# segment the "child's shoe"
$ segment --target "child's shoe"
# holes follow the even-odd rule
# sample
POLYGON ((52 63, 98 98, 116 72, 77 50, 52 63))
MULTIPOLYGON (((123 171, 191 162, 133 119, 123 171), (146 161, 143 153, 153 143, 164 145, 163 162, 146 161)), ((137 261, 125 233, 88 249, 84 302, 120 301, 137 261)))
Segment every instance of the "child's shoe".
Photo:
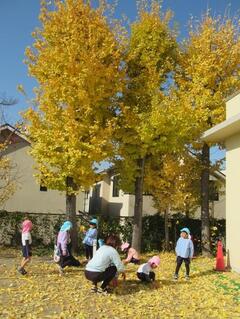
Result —
POLYGON ((173 279, 175 281, 179 280, 178 279, 178 275, 176 274, 174 274, 173 279))
POLYGON ((97 289, 97 293, 99 294, 106 295, 110 294, 111 290, 110 292, 110 289, 106 288, 100 288, 102 287, 98 288, 97 289))
POLYGON ((185 275, 185 279, 187 282, 190 278, 189 275, 185 275))
POLYGON ((58 264, 57 266, 59 271, 59 275, 62 276, 64 275, 64 272, 62 267, 58 264))
POLYGON ((98 289, 96 285, 93 285, 91 288, 91 292, 93 293, 97 293, 98 291, 98 289))
POLYGON ((24 268, 20 267, 18 267, 18 272, 23 275, 26 275, 27 273, 27 272, 24 268))

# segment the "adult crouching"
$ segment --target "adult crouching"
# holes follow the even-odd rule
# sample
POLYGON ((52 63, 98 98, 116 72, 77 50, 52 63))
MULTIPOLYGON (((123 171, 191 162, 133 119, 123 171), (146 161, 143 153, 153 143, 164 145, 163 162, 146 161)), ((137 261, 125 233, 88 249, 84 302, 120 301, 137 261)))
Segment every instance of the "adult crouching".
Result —
POLYGON ((103 246, 98 249, 93 257, 86 266, 85 270, 85 274, 86 278, 92 282, 93 286, 91 289, 92 292, 101 293, 107 294, 109 291, 108 286, 112 279, 116 276, 117 272, 122 273, 125 278, 124 266, 116 249, 120 245, 120 241, 118 237, 114 235, 110 235, 106 240, 103 246), (102 282, 100 289, 97 286, 98 282, 102 282))

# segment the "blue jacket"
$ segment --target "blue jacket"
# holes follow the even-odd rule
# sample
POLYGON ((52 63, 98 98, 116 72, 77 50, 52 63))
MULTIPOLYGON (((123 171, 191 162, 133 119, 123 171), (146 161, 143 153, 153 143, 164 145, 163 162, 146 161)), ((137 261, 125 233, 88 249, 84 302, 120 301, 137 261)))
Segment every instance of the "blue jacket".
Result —
POLYGON ((112 247, 107 245, 103 245, 98 249, 93 257, 88 263, 86 266, 86 270, 88 271, 97 272, 104 272, 108 267, 112 265, 116 266, 118 272, 123 272, 124 270, 124 266, 121 261, 120 257, 116 249, 112 247))
POLYGON ((177 255, 183 258, 192 258, 194 253, 194 247, 191 239, 185 239, 181 237, 180 237, 177 242, 175 250, 177 255))
POLYGON ((97 229, 95 228, 89 228, 85 235, 84 240, 83 238, 83 243, 89 245, 89 246, 93 246, 93 241, 96 240, 97 240, 97 229))

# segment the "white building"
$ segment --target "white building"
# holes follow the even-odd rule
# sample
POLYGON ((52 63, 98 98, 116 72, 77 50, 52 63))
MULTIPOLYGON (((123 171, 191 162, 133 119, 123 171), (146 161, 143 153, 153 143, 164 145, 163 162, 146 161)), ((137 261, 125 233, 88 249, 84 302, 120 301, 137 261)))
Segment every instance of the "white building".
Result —
POLYGON ((226 103, 226 120, 205 132, 202 138, 209 143, 224 142, 226 149, 226 245, 229 252, 231 266, 233 270, 240 272, 240 252, 239 248, 240 238, 240 214, 239 210, 240 190, 240 93, 239 91, 229 98, 226 103))
MULTIPOLYGON (((0 138, 1 142, 9 138, 11 142, 4 154, 10 158, 13 165, 12 173, 16 181, 17 187, 16 191, 0 208, 0 209, 12 212, 45 213, 64 214, 66 205, 65 194, 58 191, 48 189, 38 184, 34 176, 36 172, 34 168, 35 162, 29 153, 31 146, 27 140, 20 132, 10 125, 7 124, 0 127, 0 138)), ((84 193, 82 192, 77 197, 77 210, 84 210, 84 193)))
MULTIPOLYGON (((127 194, 118 188, 117 183, 117 177, 111 169, 104 171, 103 175, 102 180, 95 184, 91 190, 89 194, 89 210, 91 214, 103 214, 109 216, 132 217, 134 214, 134 206, 135 196, 131 194, 127 194)), ((220 172, 215 172, 211 179, 214 183, 214 180, 218 179, 222 185, 222 188, 219 193, 215 196, 214 200, 210 200, 210 215, 215 218, 221 219, 225 219, 225 175, 220 172)), ((154 203, 151 195, 143 195, 143 216, 148 215, 153 215, 157 213, 157 209, 154 207, 154 203)), ((194 215, 196 218, 200 218, 201 212, 199 207, 194 215)))
MULTIPOLYGON (((11 140, 11 145, 9 145, 5 155, 10 158, 14 166, 13 175, 16 175, 17 189, 15 193, 0 208, 0 209, 12 212, 16 211, 34 213, 42 213, 65 214, 65 194, 58 191, 49 190, 37 183, 34 175, 36 172, 34 169, 35 162, 29 153, 31 146, 24 136, 20 134, 17 130, 10 125, 6 124, 0 128, 0 140, 3 141, 10 136, 11 140)), ((103 214, 109 216, 131 217, 134 213, 134 206, 135 196, 131 194, 127 194, 117 188, 117 179, 112 170, 107 170, 103 176, 102 180, 94 185, 90 192, 81 192, 77 197, 77 211, 88 212, 92 215, 97 214, 103 214)), ((210 202, 210 212, 213 217, 218 218, 225 218, 225 196, 223 191, 216 200, 210 202)), ((152 215, 158 212, 154 205, 152 197, 148 195, 144 195, 143 200, 143 215, 152 215)), ((218 179, 222 181, 224 189, 225 175, 217 171, 213 179, 218 179)), ((196 218, 200 218, 200 209, 198 209, 195 215, 196 218)))

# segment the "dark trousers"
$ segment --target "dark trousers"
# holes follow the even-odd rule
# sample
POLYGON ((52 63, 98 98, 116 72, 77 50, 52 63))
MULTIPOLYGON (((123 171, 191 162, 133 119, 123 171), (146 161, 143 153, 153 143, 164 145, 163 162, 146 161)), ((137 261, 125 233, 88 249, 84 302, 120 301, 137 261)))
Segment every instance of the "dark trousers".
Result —
POLYGON ((90 245, 85 244, 85 251, 86 259, 92 259, 93 255, 93 246, 88 246, 90 245))
POLYGON ((67 256, 63 256, 61 251, 60 261, 59 263, 62 268, 65 268, 67 266, 71 266, 78 267, 80 266, 80 262, 75 258, 73 256, 71 252, 71 244, 70 242, 67 246, 67 250, 68 254, 67 256))
POLYGON ((107 268, 106 269, 104 272, 94 272, 86 270, 85 271, 85 277, 89 280, 95 285, 97 285, 97 283, 103 281, 101 288, 106 288, 115 276, 117 272, 117 268, 115 266, 111 266, 107 268))
POLYGON ((178 256, 177 259, 177 264, 175 272, 176 275, 178 275, 178 273, 182 264, 183 260, 184 261, 186 270, 186 275, 189 276, 190 270, 190 258, 185 258, 178 256))
POLYGON ((130 263, 136 264, 140 264, 140 260, 136 259, 133 257, 132 258, 130 261, 130 263))
POLYGON ((67 256, 61 256, 60 259, 60 265, 63 269, 64 268, 67 266, 71 266, 78 267, 80 266, 80 262, 71 255, 67 256))
POLYGON ((149 275, 145 274, 146 273, 141 273, 137 272, 137 275, 138 279, 139 279, 144 282, 150 282, 155 280, 155 274, 154 272, 150 272, 149 275))

